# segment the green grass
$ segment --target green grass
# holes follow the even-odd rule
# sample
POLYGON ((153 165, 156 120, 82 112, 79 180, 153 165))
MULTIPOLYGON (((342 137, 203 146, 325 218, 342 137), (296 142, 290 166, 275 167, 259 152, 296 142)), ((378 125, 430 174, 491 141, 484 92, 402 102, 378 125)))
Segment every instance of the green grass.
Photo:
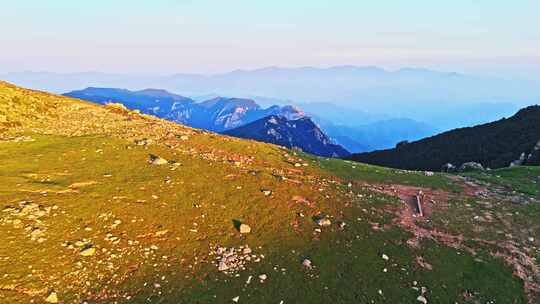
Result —
POLYGON ((322 169, 326 170, 346 180, 362 181, 370 183, 393 184, 391 183, 438 189, 455 192, 459 192, 463 189, 444 174, 435 172, 433 176, 427 176, 424 172, 416 171, 409 171, 382 167, 349 161, 310 157, 310 158, 318 163, 322 169))
POLYGON ((540 167, 531 167, 523 166, 521 167, 506 168, 487 171, 473 172, 465 174, 463 175, 475 178, 482 181, 506 188, 510 191, 515 191, 534 196, 540 196, 540 167))
MULTIPOLYGON (((477 241, 466 241, 477 251, 476 255, 432 242, 421 242, 419 249, 406 244, 412 235, 395 224, 396 210, 402 207, 396 198, 373 192, 363 184, 402 184, 444 190, 459 195, 461 187, 443 174, 428 176, 421 172, 411 172, 319 158, 265 144, 219 136, 117 109, 108 109, 62 97, 30 91, 0 83, 0 118, 7 121, 0 125, 0 289, 0 303, 41 303, 52 290, 56 291, 62 303, 174 303, 231 303, 234 297, 240 296, 239 303, 417 303, 418 287, 426 286, 428 303, 525 303, 522 281, 511 274, 511 267, 489 254, 492 247, 477 241), (230 276, 217 271, 209 248, 218 245, 232 248, 248 244, 258 256, 266 256, 258 263, 248 263, 245 270, 230 276), (41 206, 38 213, 20 217, 12 212, 22 201, 29 201, 41 206), (177 163, 158 166, 148 164, 148 154, 155 154, 177 163), (317 232, 313 217, 327 215, 333 224, 317 232), (236 219, 252 226, 251 234, 239 235, 233 224, 236 219), (78 240, 97 248, 93 256, 82 257, 78 240), (23 134, 35 138, 33 142, 11 142, 3 139, 23 134), (421 256, 433 266, 432 270, 420 268, 415 259, 421 256), (157 144, 136 146, 133 139, 150 138, 157 144), (45 235, 39 242, 31 239, 30 234, 36 228, 45 235), (314 269, 306 269, 301 264, 304 257, 313 261, 314 269), (268 274, 267 282, 259 283, 257 275, 268 274), (475 296, 468 302, 463 296, 466 291, 475 296), (265 196, 260 189, 272 190, 271 196, 265 196), (338 225, 340 221, 347 223, 343 230, 338 225), (382 253, 390 256, 388 261, 382 259, 382 253), (252 284, 244 283, 252 275, 252 284)), ((528 236, 538 234, 538 209, 532 205, 517 208, 500 202, 491 207, 476 199, 455 199, 451 208, 435 214, 432 222, 424 224, 438 230, 501 241, 499 230, 523 247, 533 245, 524 241, 528 236), (476 223, 470 219, 489 210, 497 216, 497 221, 476 223)))
MULTIPOLYGON (((506 304, 511 296, 515 303, 524 303, 520 280, 510 275, 510 270, 496 258, 478 266, 469 255, 443 246, 425 245, 426 251, 409 248, 404 242, 411 236, 395 226, 378 231, 372 229, 373 222, 383 227, 390 224, 394 216, 385 209, 398 207, 396 199, 357 188, 351 190, 366 194, 361 199, 340 190, 345 187, 328 183, 326 172, 320 178, 314 177, 318 169, 312 164, 306 168, 310 176, 295 177, 303 182, 293 185, 275 178, 275 169, 293 168, 275 148, 268 148, 273 154, 264 161, 270 168, 260 168, 256 175, 226 162, 212 162, 159 146, 140 147, 123 140, 97 136, 69 137, 32 135, 36 142, 0 143, 0 157, 4 160, 0 165, 0 196, 5 204, 13 205, 22 200, 30 200, 46 206, 58 205, 55 215, 41 219, 46 226, 47 240, 39 244, 28 239, 24 231, 4 222, 0 227, 0 267, 5 275, 0 280, 0 300, 11 303, 41 302, 48 289, 55 289, 63 301, 78 301, 88 298, 101 303, 122 302, 137 303, 227 303, 239 295, 242 303, 325 303, 332 301, 339 303, 414 303, 419 292, 413 289, 413 281, 428 288, 427 298, 440 303, 461 302, 464 289, 470 289, 483 302, 490 300, 506 304), (255 252, 267 256, 261 263, 252 263, 237 277, 224 276, 208 263, 208 248, 212 243, 227 246, 249 245, 255 252), (81 257, 77 251, 60 246, 63 242, 87 239, 99 249, 93 257, 81 257), (151 166, 146 162, 150 152, 181 163, 177 170, 171 171, 171 166, 151 166), (313 232, 315 225, 311 217, 319 213, 328 214, 335 224, 318 234, 313 232), (231 224, 235 218, 252 225, 253 233, 241 237, 231 224), (416 255, 424 255, 435 265, 432 271, 421 269, 414 262, 416 255), (59 193, 75 182, 96 182, 75 192, 59 193), (301 195, 315 203, 314 209, 291 201, 293 195, 301 195), (112 244, 104 239, 109 232, 121 238, 120 244, 112 244), (303 258, 311 259, 315 267, 309 271, 300 264, 303 258), (266 197, 259 192, 261 188, 273 189, 272 197, 266 197), (156 237, 151 234, 168 229, 167 237, 156 237), (257 276, 263 273, 269 276, 265 283, 258 282, 257 276), (344 230, 337 229, 338 220, 348 223, 344 230), (248 287, 244 283, 251 274, 254 278, 248 287), (388 262, 380 258, 383 253, 391 257, 388 262), (118 227, 112 228, 115 220, 123 221, 118 227), (154 244, 158 250, 148 250, 154 244)), ((352 173, 347 179, 386 181, 380 174, 390 175, 390 171, 377 172, 374 167, 366 167, 366 174, 352 173)), ((350 162, 330 161, 334 168, 348 168, 350 162)), ((411 176, 404 179, 400 175, 395 181, 411 181, 411 176)))

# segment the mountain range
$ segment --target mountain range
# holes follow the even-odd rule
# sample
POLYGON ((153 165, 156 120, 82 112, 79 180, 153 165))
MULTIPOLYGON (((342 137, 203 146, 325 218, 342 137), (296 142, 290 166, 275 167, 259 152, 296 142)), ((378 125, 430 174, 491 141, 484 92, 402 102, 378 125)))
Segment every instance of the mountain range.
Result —
POLYGON ((99 73, 95 72, 63 74, 43 72, 25 72, 1 74, 0 78, 28 87, 61 93, 88 86, 105 87, 118 87, 136 90, 152 87, 157 87, 191 96, 212 95, 271 100, 273 99, 292 100, 300 104, 311 103, 330 103, 349 109, 386 114, 392 117, 404 117, 424 122, 443 130, 482 123, 508 116, 524 105, 539 103, 538 83, 523 80, 487 77, 451 72, 444 72, 415 68, 407 68, 391 71, 375 67, 337 66, 328 68, 307 67, 293 68, 271 67, 253 70, 239 70, 227 73, 211 75, 189 74, 178 74, 162 76, 147 76, 99 73), (490 111, 477 111, 473 109, 490 107, 490 111))
POLYGON ((402 142, 392 149, 351 155, 350 159, 361 162, 396 168, 419 170, 440 170, 447 164, 451 164, 456 168, 467 162, 476 162, 487 168, 500 168, 512 165, 540 165, 540 105, 524 108, 511 117, 502 119, 494 122, 472 127, 456 129, 414 142, 402 142))
POLYGON ((260 107, 255 101, 248 99, 216 97, 205 101, 197 102, 189 98, 173 94, 163 90, 147 89, 139 91, 131 91, 123 89, 103 88, 91 88, 69 92, 64 95, 102 104, 117 102, 131 109, 137 109, 143 113, 153 115, 196 128, 223 133, 238 137, 247 138, 280 145, 290 148, 294 147, 315 155, 335 157, 343 157, 349 155, 348 151, 331 141, 310 118, 306 117, 304 112, 296 106, 279 106, 275 105, 267 108, 260 107), (267 124, 270 120, 273 124, 267 124))
POLYGON ((144 113, 154 115, 191 126, 218 132, 222 132, 254 121, 272 115, 284 116, 290 120, 294 120, 308 115, 331 140, 352 152, 364 152, 393 147, 397 143, 403 140, 414 140, 436 134, 438 130, 434 127, 424 123, 404 118, 393 118, 387 115, 369 113, 359 110, 350 110, 329 104, 288 104, 284 101, 271 99, 262 101, 269 107, 264 108, 252 99, 236 98, 226 98, 213 95, 199 96, 196 100, 162 90, 148 89, 137 91, 132 91, 124 89, 90 87, 83 90, 72 91, 64 95, 104 104, 112 101, 121 102, 129 108, 139 109, 144 113), (268 105, 269 102, 275 102, 280 105, 268 105))

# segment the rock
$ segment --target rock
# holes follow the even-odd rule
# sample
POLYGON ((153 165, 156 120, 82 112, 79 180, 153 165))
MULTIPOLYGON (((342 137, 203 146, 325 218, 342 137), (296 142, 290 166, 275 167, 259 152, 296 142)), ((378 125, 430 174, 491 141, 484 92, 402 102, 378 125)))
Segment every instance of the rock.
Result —
POLYGON ((389 258, 386 254, 382 254, 382 256, 381 256, 383 260, 389 261, 387 260, 389 260, 389 258))
POLYGON ((152 140, 151 139, 143 138, 145 139, 135 140, 135 144, 140 146, 144 146, 148 145, 152 143, 152 140))
POLYGON ((417 297, 417 301, 423 303, 423 304, 427 304, 428 302, 426 298, 423 296, 421 295, 417 297))
POLYGON ((483 166, 479 163, 475 162, 466 162, 461 165, 459 169, 459 172, 481 171, 483 171, 485 170, 483 166))
POLYGON ((273 191, 265 189, 261 189, 261 191, 265 196, 269 196, 273 193, 271 192, 273 191))
POLYGON ((522 152, 519 158, 519 159, 512 161, 509 165, 509 167, 513 167, 520 166, 524 164, 526 160, 526 154, 522 152))
POLYGON ((446 164, 441 167, 443 168, 441 168, 443 172, 454 172, 456 171, 456 167, 452 164, 450 163, 446 163, 446 164))
POLYGON ((53 292, 50 293, 45 300, 45 302, 50 303, 57 303, 59 302, 58 298, 57 293, 53 291, 53 292))
POLYGON ((241 234, 247 234, 251 232, 251 227, 249 225, 245 224, 241 223, 238 229, 241 234))
POLYGON ((151 154, 149 156, 149 163, 153 165, 163 165, 168 164, 168 161, 165 159, 161 157, 151 154))
POLYGON ((30 234, 31 239, 34 240, 35 240, 43 236, 44 234, 44 233, 41 229, 37 228, 33 230, 30 234))
POLYGON ((311 260, 307 259, 304 259, 302 263, 303 266, 307 268, 312 268, 312 264, 311 260))
POLYGON ((161 230, 154 233, 156 234, 153 234, 157 237, 160 237, 165 235, 168 234, 169 230, 161 230))
POLYGON ((232 301, 234 302, 238 302, 240 298, 241 297, 237 296, 233 298, 232 301))
POLYGON ((326 218, 321 218, 316 220, 316 224, 322 227, 326 227, 331 225, 331 223, 330 219, 329 219, 325 217, 326 218))
POLYGON ((83 256, 88 257, 88 256, 92 256, 94 255, 96 251, 95 247, 88 247, 86 248, 82 250, 81 250, 80 254, 83 256))
POLYGON ((225 271, 229 269, 229 267, 226 262, 226 259, 221 259, 219 263, 218 268, 219 271, 225 271))
POLYGON ((266 274, 262 274, 258 276, 261 282, 263 282, 267 279, 267 275, 266 274))

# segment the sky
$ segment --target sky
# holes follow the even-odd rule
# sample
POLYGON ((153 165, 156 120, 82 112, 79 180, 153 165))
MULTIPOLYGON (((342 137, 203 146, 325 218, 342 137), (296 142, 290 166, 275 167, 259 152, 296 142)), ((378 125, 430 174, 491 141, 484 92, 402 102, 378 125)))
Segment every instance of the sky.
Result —
POLYGON ((239 69, 252 69, 270 66, 301 66, 374 65, 390 69, 405 67, 419 67, 458 72, 476 73, 528 79, 540 81, 540 0, 453 0, 449 1, 417 0, 383 0, 373 1, 351 0, 263 0, 102 0, 84 1, 62 0, 19 0, 3 2, 0 12, 0 72, 31 71, 72 72, 92 71, 141 74, 201 73, 218 73, 239 69))

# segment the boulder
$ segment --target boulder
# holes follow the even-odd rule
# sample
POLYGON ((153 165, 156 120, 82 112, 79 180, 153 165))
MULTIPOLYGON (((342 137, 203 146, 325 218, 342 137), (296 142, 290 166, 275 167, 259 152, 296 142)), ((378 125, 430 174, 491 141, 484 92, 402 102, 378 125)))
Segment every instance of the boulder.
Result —
POLYGON ((481 171, 483 171, 485 170, 483 166, 479 163, 475 162, 466 162, 461 165, 459 169, 459 172, 481 171))

